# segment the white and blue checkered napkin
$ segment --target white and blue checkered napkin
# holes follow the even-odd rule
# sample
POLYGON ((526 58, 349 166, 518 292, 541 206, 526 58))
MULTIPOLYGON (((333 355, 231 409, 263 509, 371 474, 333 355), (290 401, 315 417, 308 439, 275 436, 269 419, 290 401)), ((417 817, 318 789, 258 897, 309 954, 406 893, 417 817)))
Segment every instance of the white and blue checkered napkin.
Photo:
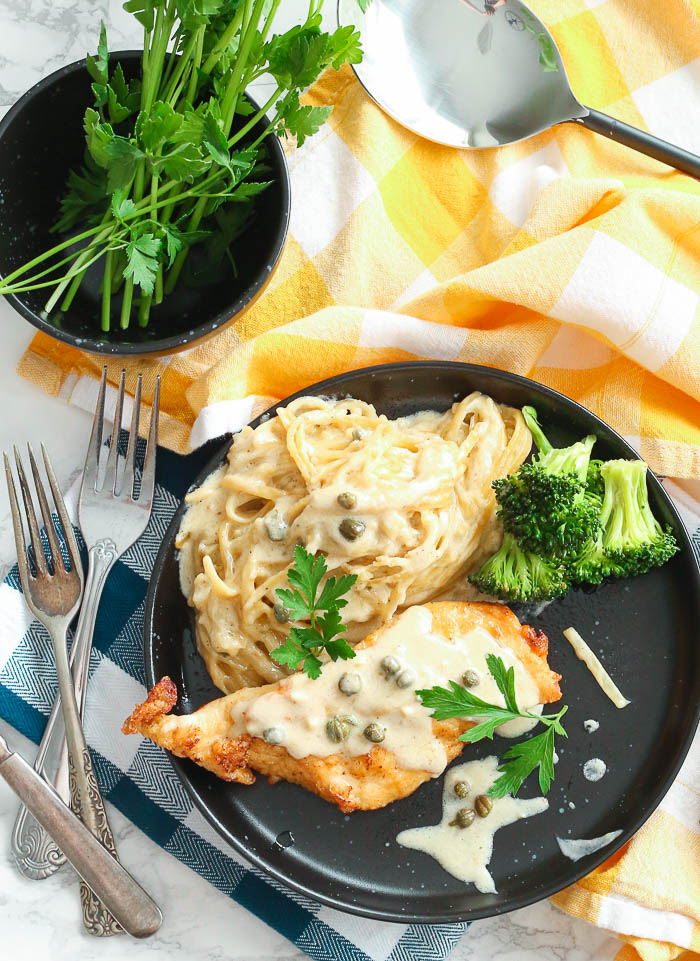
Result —
MULTIPOLYGON (((142 641, 145 595, 153 563, 169 522, 198 467, 193 467, 191 460, 160 449, 158 456, 158 473, 153 514, 145 535, 117 562, 106 584, 96 624, 86 709, 85 727, 103 795, 155 842, 319 961, 443 961, 463 934, 467 925, 403 925, 362 919, 347 915, 293 893, 244 863, 214 831, 195 808, 176 775, 167 754, 149 740, 120 733, 123 720, 146 695, 142 641)), ((23 600, 16 566, 0 586, 0 716, 35 742, 40 741, 57 689, 51 644, 47 633, 31 616, 23 600)))

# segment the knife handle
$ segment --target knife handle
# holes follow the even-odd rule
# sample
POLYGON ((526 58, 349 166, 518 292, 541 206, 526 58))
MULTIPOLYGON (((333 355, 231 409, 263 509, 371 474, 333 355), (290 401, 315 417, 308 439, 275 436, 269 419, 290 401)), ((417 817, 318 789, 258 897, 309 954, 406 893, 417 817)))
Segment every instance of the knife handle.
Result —
POLYGON ((55 790, 19 755, 10 751, 5 741, 0 736, 0 775, 10 786, 34 817, 53 839, 80 876, 128 934, 138 938, 145 938, 156 932, 162 923, 162 915, 157 905, 137 882, 63 802, 55 790))

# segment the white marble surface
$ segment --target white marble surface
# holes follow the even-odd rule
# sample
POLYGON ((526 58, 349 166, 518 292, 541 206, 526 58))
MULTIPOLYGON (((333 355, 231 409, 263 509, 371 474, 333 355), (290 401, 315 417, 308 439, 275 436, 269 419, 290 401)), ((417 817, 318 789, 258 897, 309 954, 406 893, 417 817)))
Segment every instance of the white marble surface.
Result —
MULTIPOLYGON (((68 867, 44 882, 26 881, 14 867, 9 850, 9 837, 18 802, 7 786, 0 780, 0 957, 9 961, 87 961, 124 958, 157 961, 265 961, 269 959, 303 960, 305 954, 155 845, 112 807, 109 812, 122 859, 162 906, 165 920, 161 932, 144 943, 119 938, 98 942, 82 932, 75 876, 68 867)), ((107 24, 112 49, 134 46, 139 40, 131 17, 123 12, 119 0, 0 0, 0 116, 33 83, 92 48, 102 16, 107 24)), ((15 443, 47 441, 61 484, 66 485, 77 475, 83 458, 90 419, 84 412, 68 407, 17 377, 15 366, 33 331, 6 303, 0 301, 0 327, 3 347, 0 353, 0 450, 15 443)), ((572 919, 545 902, 505 916, 475 923, 451 955, 452 961, 608 961, 619 943, 586 924, 572 919)), ((13 559, 6 490, 0 483, 0 575, 13 559)), ((36 747, 0 721, 0 733, 31 761, 36 747)), ((286 0, 281 17, 290 23, 306 5, 306 0, 286 0)), ((327 0, 329 14, 335 5, 327 0)))

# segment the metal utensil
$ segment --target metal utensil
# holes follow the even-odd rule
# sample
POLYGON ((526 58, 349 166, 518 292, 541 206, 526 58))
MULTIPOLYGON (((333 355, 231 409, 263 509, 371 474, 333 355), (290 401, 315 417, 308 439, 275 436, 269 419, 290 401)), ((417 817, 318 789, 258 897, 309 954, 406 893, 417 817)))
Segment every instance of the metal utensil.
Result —
MULTIPOLYGON (((69 664, 66 643, 67 630, 80 605, 83 592, 83 573, 77 544, 56 479, 45 449, 42 444, 43 459, 60 524, 54 522, 31 446, 28 446, 30 464, 48 543, 48 552, 41 539, 32 497, 19 454, 15 447, 15 459, 31 543, 31 555, 27 550, 21 516, 9 459, 4 455, 5 468, 17 551, 20 579, 26 603, 34 615, 46 628, 52 640, 68 748, 70 797, 73 810, 116 859, 117 853, 82 728, 69 664), (70 566, 66 566, 59 543, 61 530, 70 566)), ((92 934, 103 936, 119 933, 123 930, 85 883, 81 881, 81 897, 84 924, 92 934)))
POLYGON ((338 18, 341 25, 355 24, 360 29, 365 57, 353 69, 370 96, 399 123, 431 141, 462 148, 487 148, 516 142, 562 122, 573 121, 700 179, 700 157, 593 109, 583 106, 573 95, 559 51, 546 27, 520 0, 482 3, 478 0, 372 0, 365 14, 361 14, 356 0, 338 0, 338 18), (488 31, 480 14, 487 15, 488 31))
MULTIPOLYGON (((71 649, 71 659, 77 700, 81 717, 84 712, 88 673, 96 615, 106 579, 115 561, 145 530, 150 516, 155 484, 155 463, 159 401, 159 378, 152 404, 151 426, 138 501, 132 498, 142 387, 142 378, 138 377, 125 467, 118 494, 114 495, 119 434, 124 404, 124 372, 120 382, 109 456, 102 487, 97 491, 98 465, 102 442, 106 385, 106 368, 104 368, 83 475, 78 511, 81 528, 88 550, 88 570, 82 606, 71 649)), ((16 819, 12 836, 12 849, 20 870, 30 878, 41 879, 51 875, 65 863, 65 857, 48 834, 36 822, 25 806, 21 806, 16 819)), ((63 719, 58 697, 43 735, 34 769, 51 782, 64 800, 69 799, 67 754, 63 719)))
POLYGON ((11 752, 6 742, 0 736, 0 775, 18 796, 36 820, 66 855, 78 874, 128 933, 137 938, 147 937, 156 932, 162 923, 162 915, 157 905, 136 881, 70 810, 54 790, 19 754, 11 752))

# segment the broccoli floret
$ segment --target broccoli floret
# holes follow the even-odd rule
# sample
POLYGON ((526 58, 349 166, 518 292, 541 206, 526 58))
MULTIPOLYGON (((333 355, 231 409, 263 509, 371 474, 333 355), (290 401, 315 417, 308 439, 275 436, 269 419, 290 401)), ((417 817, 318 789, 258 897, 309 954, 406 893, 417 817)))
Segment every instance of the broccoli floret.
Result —
POLYGON ((589 435, 580 441, 566 448, 554 448, 545 435, 538 420, 535 408, 526 405, 522 410, 523 417, 538 449, 538 456, 533 461, 549 474, 562 475, 574 474, 581 485, 585 484, 589 468, 591 451, 596 439, 595 435, 589 435))
POLYGON ((600 501, 594 494, 589 494, 586 487, 592 447, 596 439, 593 434, 566 448, 553 448, 541 429, 534 408, 524 406, 523 414, 539 452, 536 458, 508 477, 496 480, 493 484, 498 504, 498 515, 506 531, 514 535, 523 549, 547 557, 575 556, 597 530, 600 501))
POLYGON ((595 534, 587 540, 582 549, 576 557, 568 566, 568 572, 573 583, 580 585, 584 584, 599 585, 607 576, 623 576, 623 569, 606 552, 603 546, 603 530, 599 527, 595 534))
MULTIPOLYGON (((647 465, 642 461, 614 460, 596 466, 597 476, 593 481, 594 485, 603 484, 603 491, 599 519, 600 529, 585 545, 568 570, 574 583, 599 584, 607 576, 631 577, 663 564, 679 549, 670 530, 664 531, 654 516, 649 505, 646 478, 647 465)), ((598 493, 592 493, 590 497, 598 497, 598 493)))
POLYGON ((602 464, 601 473, 605 486, 605 490, 600 516, 603 549, 607 555, 621 570, 622 576, 631 577, 645 572, 656 566, 661 566, 677 552, 678 546, 670 530, 664 531, 654 516, 649 503, 646 479, 647 465, 641 460, 613 460, 602 464))
POLYGON ((522 550, 512 534, 506 532, 500 549, 485 562, 479 570, 469 576, 468 580, 483 593, 492 595, 511 602, 550 600, 565 594, 569 586, 562 567, 556 562, 548 561, 533 553, 522 550))

